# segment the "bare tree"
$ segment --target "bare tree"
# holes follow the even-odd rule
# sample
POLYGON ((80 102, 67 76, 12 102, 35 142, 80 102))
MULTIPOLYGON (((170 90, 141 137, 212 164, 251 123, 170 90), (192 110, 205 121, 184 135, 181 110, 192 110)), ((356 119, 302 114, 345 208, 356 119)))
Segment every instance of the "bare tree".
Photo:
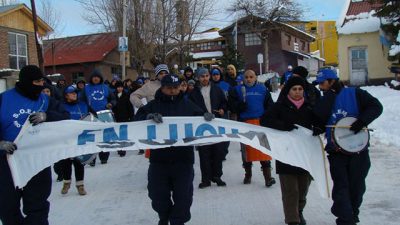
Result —
POLYGON ((279 29, 281 22, 285 22, 297 20, 301 17, 304 11, 301 5, 293 0, 236 0, 230 8, 229 10, 232 11, 238 12, 240 16, 246 17, 247 25, 252 33, 256 33, 262 41, 264 48, 264 61, 265 71, 269 71, 269 49, 268 40, 273 31, 279 29))
MULTIPOLYGON (((170 52, 178 47, 180 55, 184 55, 187 50, 187 42, 204 19, 211 14, 213 5, 213 0, 127 0, 127 34, 129 41, 129 49, 134 67, 141 73, 145 62, 150 61, 154 64, 162 63, 166 62, 170 52), (186 2, 188 7, 185 13, 186 21, 182 21, 187 25, 187 29, 183 29, 178 24, 178 14, 180 8, 176 6, 178 2, 186 2)), ((86 10, 84 17, 85 20, 94 25, 98 25, 101 30, 109 32, 117 32, 122 34, 122 0, 74 0, 80 3, 86 10)))
POLYGON ((187 2, 187 9, 185 10, 178 8, 179 6, 183 7, 186 5, 181 5, 177 4, 178 17, 179 19, 179 10, 186 11, 187 16, 182 18, 179 24, 181 27, 177 29, 178 38, 177 38, 179 49, 179 63, 182 68, 186 62, 184 62, 184 57, 188 55, 190 47, 189 44, 191 40, 194 33, 198 32, 198 28, 208 19, 214 14, 215 10, 214 5, 215 7, 215 1, 211 0, 188 0, 180 2, 187 2))
POLYGON ((49 26, 53 28, 54 32, 47 34, 44 38, 44 39, 48 39, 55 38, 61 35, 63 32, 65 28, 65 24, 63 22, 62 18, 62 14, 60 10, 57 10, 54 4, 53 0, 40 0, 40 5, 38 15, 39 13, 40 18, 44 20, 49 26))

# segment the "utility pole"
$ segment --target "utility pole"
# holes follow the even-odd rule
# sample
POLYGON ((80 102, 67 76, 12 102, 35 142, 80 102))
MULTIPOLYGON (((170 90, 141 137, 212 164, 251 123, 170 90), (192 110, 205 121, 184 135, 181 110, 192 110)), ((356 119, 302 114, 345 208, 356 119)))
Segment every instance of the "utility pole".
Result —
MULTIPOLYGON (((123 35, 124 39, 126 36, 126 27, 127 11, 126 13, 127 5, 126 0, 123 0, 123 28, 122 26, 123 35)), ((121 51, 121 55, 122 73, 122 80, 125 80, 126 78, 126 58, 125 60, 126 55, 126 51, 121 51)))
POLYGON ((40 43, 39 45, 38 33, 38 29, 37 16, 36 12, 35 1, 33 0, 31 0, 31 4, 33 19, 34 31, 36 46, 37 50, 37 54, 39 66, 39 67, 44 73, 44 67, 42 49, 40 43))

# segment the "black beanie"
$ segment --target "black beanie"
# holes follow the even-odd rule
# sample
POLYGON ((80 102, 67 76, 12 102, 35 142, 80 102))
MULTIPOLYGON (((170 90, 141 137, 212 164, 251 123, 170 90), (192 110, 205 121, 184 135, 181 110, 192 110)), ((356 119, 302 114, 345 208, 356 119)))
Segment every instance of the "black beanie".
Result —
POLYGON ((293 74, 296 74, 304 78, 304 79, 307 78, 309 72, 308 71, 305 67, 301 66, 299 66, 295 67, 292 71, 293 74))
POLYGON ((20 70, 19 75, 19 80, 21 83, 28 84, 32 84, 32 81, 42 79, 45 77, 40 69, 40 68, 34 65, 27 65, 20 70))
POLYGON ((299 85, 303 87, 304 90, 305 86, 305 80, 301 77, 292 76, 286 83, 285 85, 285 89, 286 87, 288 91, 294 86, 299 85))
POLYGON ((117 81, 114 86, 116 87, 114 88, 120 87, 124 87, 124 86, 122 81, 117 81))

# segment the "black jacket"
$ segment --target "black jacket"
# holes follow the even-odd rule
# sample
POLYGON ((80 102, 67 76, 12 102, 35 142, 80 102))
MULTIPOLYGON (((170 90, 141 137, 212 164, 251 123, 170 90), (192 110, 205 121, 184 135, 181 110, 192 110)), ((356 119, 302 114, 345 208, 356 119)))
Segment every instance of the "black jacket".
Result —
POLYGON ((112 110, 114 114, 117 123, 118 122, 126 122, 133 121, 134 117, 134 110, 132 105, 129 99, 129 94, 123 91, 121 97, 118 97, 118 93, 115 93, 116 101, 116 105, 114 106, 112 110))
MULTIPOLYGON (((311 129, 313 124, 313 117, 312 110, 310 104, 306 101, 299 109, 286 97, 275 103, 270 110, 268 110, 261 120, 261 125, 264 126, 280 130, 287 130, 288 125, 297 124, 307 128, 311 129)), ((276 172, 279 174, 295 174, 299 175, 308 173, 307 171, 299 167, 292 166, 276 160, 276 172)))
MULTIPOLYGON (((155 99, 139 109, 135 116, 135 121, 146 120, 147 115, 151 113, 160 113, 164 117, 184 116, 188 117, 195 116, 202 116, 204 112, 191 101, 185 98, 182 93, 175 97, 167 96, 163 94, 159 89, 155 94, 155 99)), ((150 157, 150 163, 187 163, 194 164, 194 155, 193 146, 180 146, 178 147, 173 147, 158 149, 151 150, 150 157)))
MULTIPOLYGON (((218 118, 222 118, 224 117, 214 111, 215 110, 223 109, 226 114, 227 110, 227 103, 224 92, 223 93, 222 89, 210 82, 211 88, 210 86, 211 109, 213 114, 218 118)), ((203 96, 201 93, 200 87, 195 87, 195 88, 189 95, 189 99, 195 103, 198 107, 202 109, 203 113, 208 112, 205 103, 203 96)))

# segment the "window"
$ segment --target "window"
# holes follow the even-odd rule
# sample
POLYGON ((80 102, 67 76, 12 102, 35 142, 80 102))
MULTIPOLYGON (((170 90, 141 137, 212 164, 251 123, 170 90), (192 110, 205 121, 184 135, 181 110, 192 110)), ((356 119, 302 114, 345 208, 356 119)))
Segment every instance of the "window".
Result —
POLYGON ((119 77, 121 80, 122 76, 122 68, 120 67, 111 67, 111 73, 113 78, 115 77, 119 77))
POLYGON ((287 45, 290 46, 291 44, 291 36, 287 34, 285 34, 286 38, 287 45))
POLYGON ((28 64, 28 60, 27 39, 26 35, 14 33, 8 33, 9 49, 9 56, 10 68, 13 69, 20 69, 28 64))
POLYGON ((72 75, 72 82, 76 84, 78 81, 84 79, 84 73, 82 72, 73 72, 72 75))
POLYGON ((304 51, 305 51, 306 47, 306 43, 304 41, 300 41, 301 45, 301 50, 304 51))
POLYGON ((253 33, 248 33, 250 34, 245 34, 245 46, 252 46, 261 45, 261 40, 259 36, 257 34, 253 33))

